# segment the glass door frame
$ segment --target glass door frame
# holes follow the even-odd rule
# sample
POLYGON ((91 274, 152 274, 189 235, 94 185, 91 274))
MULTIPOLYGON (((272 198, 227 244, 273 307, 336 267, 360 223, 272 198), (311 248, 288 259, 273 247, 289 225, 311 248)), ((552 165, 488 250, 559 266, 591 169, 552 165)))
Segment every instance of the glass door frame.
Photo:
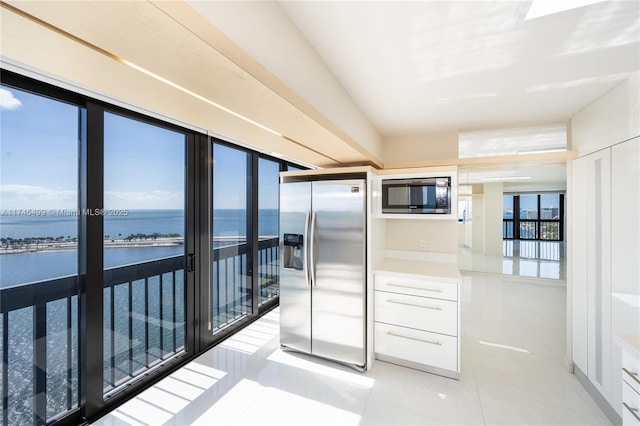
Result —
POLYGON ((103 382, 103 364, 104 314, 103 293, 104 281, 103 240, 104 230, 103 215, 81 215, 80 240, 84 247, 80 255, 80 287, 81 337, 80 352, 85 364, 80 386, 84 390, 85 402, 83 419, 91 422, 157 381, 197 353, 195 342, 194 320, 196 316, 194 291, 197 273, 197 267, 186 260, 195 254, 196 240, 196 169, 195 165, 197 136, 195 132, 148 116, 98 101, 87 99, 86 140, 81 144, 80 167, 81 208, 90 211, 104 211, 104 113, 108 112, 180 133, 185 134, 185 292, 185 351, 160 363, 148 372, 132 380, 105 398, 103 382))

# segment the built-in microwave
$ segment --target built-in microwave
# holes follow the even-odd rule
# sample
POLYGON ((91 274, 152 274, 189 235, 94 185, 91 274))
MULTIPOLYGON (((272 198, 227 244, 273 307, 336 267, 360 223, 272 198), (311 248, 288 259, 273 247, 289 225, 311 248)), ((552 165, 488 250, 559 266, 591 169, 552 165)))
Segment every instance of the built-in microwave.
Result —
POLYGON ((381 196, 382 200, 382 214, 451 214, 451 177, 429 177, 427 178, 393 179, 382 179, 381 186, 382 192, 381 196))

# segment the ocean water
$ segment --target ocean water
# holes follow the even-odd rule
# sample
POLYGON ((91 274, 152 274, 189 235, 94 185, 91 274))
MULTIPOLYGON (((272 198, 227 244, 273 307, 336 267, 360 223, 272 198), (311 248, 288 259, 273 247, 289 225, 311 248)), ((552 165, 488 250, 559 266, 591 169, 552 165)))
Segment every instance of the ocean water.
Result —
MULTIPOLYGON (((0 254, 0 287, 6 287, 69 275, 77 273, 77 250, 54 250, 23 253, 0 254)), ((104 235, 110 239, 121 239, 138 233, 147 234, 185 234, 185 219, 183 210, 129 210, 127 216, 104 215, 104 235)), ((0 238, 15 238, 13 239, 47 237, 68 239, 77 238, 78 217, 48 214, 43 216, 0 216, 0 238)), ((154 259, 184 254, 184 245, 165 247, 105 248, 104 263, 106 268, 141 262, 154 259)), ((233 242, 232 237, 245 236, 246 216, 243 210, 227 210, 219 209, 214 211, 213 225, 214 245, 218 246, 233 242)), ((278 209, 262 209, 259 213, 259 235, 264 236, 278 236, 278 209)))

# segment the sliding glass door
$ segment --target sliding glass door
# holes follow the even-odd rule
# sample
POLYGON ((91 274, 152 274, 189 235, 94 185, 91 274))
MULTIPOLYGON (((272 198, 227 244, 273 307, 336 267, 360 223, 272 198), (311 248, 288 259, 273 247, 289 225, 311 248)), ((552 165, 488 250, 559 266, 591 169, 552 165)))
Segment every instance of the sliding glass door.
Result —
POLYGON ((167 359, 185 351, 186 275, 185 267, 186 259, 185 238, 187 234, 186 213, 186 162, 187 136, 182 133, 105 111, 104 118, 104 200, 103 221, 104 231, 103 246, 104 278, 103 302, 104 316, 103 344, 105 393, 112 391, 167 359))

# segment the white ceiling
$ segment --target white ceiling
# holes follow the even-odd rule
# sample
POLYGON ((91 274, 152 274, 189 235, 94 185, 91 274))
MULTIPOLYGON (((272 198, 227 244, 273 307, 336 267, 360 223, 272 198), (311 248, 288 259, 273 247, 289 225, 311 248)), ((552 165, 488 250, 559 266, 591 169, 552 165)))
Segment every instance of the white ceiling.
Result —
MULTIPOLYGON (((285 15, 280 18, 267 2, 214 2, 188 0, 189 4, 302 95, 317 105, 336 99, 335 93, 316 93, 327 86, 313 83, 323 75, 312 73, 321 68, 293 39, 300 33, 316 52, 319 59, 342 86, 383 140, 398 136, 448 131, 459 131, 460 157, 488 156, 566 147, 566 124, 571 117, 601 95, 640 69, 640 1, 604 1, 551 15, 525 20, 533 1, 277 1, 285 15)), ((504 176, 532 176, 528 181, 504 181, 505 191, 562 190, 566 187, 566 168, 564 164, 516 165, 512 163, 498 168, 468 167, 460 170, 460 183, 484 183, 483 179, 504 176)), ((323 111, 338 125, 354 116, 340 112, 351 101, 344 100, 323 111)), ((549 3, 568 0, 537 0, 549 3)))
POLYGON ((640 1, 606 1, 547 16, 524 21, 532 1, 279 1, 282 8, 311 44, 380 134, 386 137, 451 129, 468 130, 503 128, 564 122, 596 98, 640 68, 640 1))

